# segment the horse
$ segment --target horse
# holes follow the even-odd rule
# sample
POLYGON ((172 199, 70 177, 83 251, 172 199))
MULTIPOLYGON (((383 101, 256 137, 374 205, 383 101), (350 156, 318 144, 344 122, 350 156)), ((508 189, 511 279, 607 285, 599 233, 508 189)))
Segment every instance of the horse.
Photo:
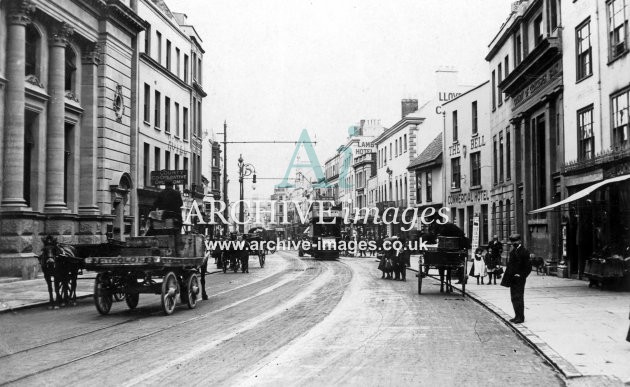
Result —
POLYGON ((74 247, 70 245, 60 243, 53 237, 49 235, 42 240, 44 245, 39 260, 48 288, 50 304, 49 308, 54 309, 64 306, 69 302, 76 306, 76 290, 78 271, 82 267, 80 258, 78 258, 74 247), (53 298, 53 282, 54 288, 56 299, 53 298))
MULTIPOLYGON (((453 237, 459 238, 459 248, 462 250, 466 250, 471 247, 470 240, 465 235, 464 231, 460 229, 457 225, 450 223, 439 224, 436 222, 432 222, 429 227, 428 232, 422 234, 422 239, 429 244, 433 244, 437 243, 438 236, 453 237)), ((439 273, 440 281, 440 293, 444 292, 449 293, 453 292, 453 287, 451 282, 452 272, 452 267, 448 266, 438 266, 437 268, 439 273), (446 289, 444 289, 444 285, 446 285, 446 289)), ((428 268, 425 268, 425 274, 428 274, 428 268)))

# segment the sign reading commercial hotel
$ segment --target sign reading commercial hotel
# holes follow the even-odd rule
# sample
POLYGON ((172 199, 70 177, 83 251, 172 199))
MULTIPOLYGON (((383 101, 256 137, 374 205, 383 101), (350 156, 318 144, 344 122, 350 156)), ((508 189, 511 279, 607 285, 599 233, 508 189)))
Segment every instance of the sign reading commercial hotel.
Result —
POLYGON ((489 200, 489 195, 487 190, 476 190, 476 191, 460 193, 455 193, 451 194, 447 197, 447 201, 448 205, 467 203, 473 202, 474 203, 481 202, 489 200))

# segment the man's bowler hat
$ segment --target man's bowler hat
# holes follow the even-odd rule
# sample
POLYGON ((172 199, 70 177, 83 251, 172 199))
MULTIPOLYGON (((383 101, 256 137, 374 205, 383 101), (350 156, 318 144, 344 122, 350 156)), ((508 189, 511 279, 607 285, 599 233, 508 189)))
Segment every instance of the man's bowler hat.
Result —
POLYGON ((521 241, 521 237, 520 234, 516 233, 514 234, 512 234, 509 238, 510 241, 513 242, 521 241))

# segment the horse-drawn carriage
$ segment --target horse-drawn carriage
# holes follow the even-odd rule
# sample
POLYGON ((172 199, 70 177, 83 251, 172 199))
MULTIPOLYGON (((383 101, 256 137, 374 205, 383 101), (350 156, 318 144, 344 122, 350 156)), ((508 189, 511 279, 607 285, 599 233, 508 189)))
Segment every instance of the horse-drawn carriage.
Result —
POLYGON ((140 293, 161 294, 161 307, 166 315, 172 314, 177 304, 177 297, 191 309, 195 308, 201 292, 200 269, 204 260, 204 240, 202 235, 176 235, 160 235, 129 238, 116 256, 89 257, 85 259, 85 268, 97 272, 94 287, 94 303, 99 313, 106 314, 110 311, 115 294, 123 294, 128 307, 132 309, 137 307, 140 293), (159 283, 156 279, 163 279, 159 283))
POLYGON ((177 303, 177 297, 191 309, 195 307, 202 292, 205 254, 204 236, 200 234, 181 235, 178 223, 167 217, 163 217, 163 211, 156 211, 150 218, 150 225, 145 236, 132 237, 123 242, 110 239, 107 243, 92 245, 71 245, 59 243, 52 237, 44 238, 44 247, 40 260, 49 288, 52 305, 53 301, 50 277, 54 276, 58 305, 74 299, 76 292, 76 279, 78 270, 85 269, 97 272, 94 287, 94 303, 99 313, 108 314, 114 301, 124 299, 131 310, 138 305, 140 293, 161 294, 162 310, 168 315, 173 312, 177 303))
MULTIPOLYGON (((460 245, 460 238, 456 237, 437 236, 437 247, 430 247, 420 252, 418 278, 418 294, 421 294, 423 277, 433 277, 428 274, 430 269, 438 269, 441 290, 446 284, 446 292, 452 292, 452 286, 450 285, 452 269, 461 269, 466 274, 466 266, 468 259, 468 249, 460 245)), ((465 296, 465 281, 462 281, 462 292, 465 296)))
POLYGON ((263 268, 265 263, 267 251, 266 246, 266 240, 263 233, 255 229, 254 232, 252 232, 238 236, 234 232, 220 249, 216 249, 213 254, 217 259, 217 267, 222 269, 225 274, 229 269, 236 273, 240 268, 244 272, 248 271, 249 261, 249 257, 253 256, 257 257, 261 268, 263 268))
POLYGON ((260 267, 263 268, 265 263, 267 248, 268 238, 266 234, 266 230, 261 227, 250 229, 249 233, 244 235, 244 238, 249 247, 248 251, 250 256, 257 256, 259 260, 260 267))
POLYGON ((440 283, 440 292, 444 291, 445 284, 447 293, 453 291, 451 280, 453 269, 457 273, 461 273, 462 292, 465 296, 466 274, 466 269, 468 258, 468 250, 471 246, 470 241, 459 227, 452 223, 439 224, 433 223, 429 228, 429 232, 421 235, 421 239, 428 244, 433 246, 420 250, 418 278, 418 294, 421 294, 423 277, 428 277, 439 279, 440 283), (439 274, 439 278, 429 275, 429 269, 437 269, 439 274))

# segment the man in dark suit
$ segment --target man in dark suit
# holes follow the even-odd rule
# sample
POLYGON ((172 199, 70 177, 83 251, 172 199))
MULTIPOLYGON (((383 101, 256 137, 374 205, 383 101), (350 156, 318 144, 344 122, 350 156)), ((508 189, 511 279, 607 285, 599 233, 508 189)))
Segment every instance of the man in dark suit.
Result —
POLYGON ((489 242, 488 247, 489 252, 492 254, 493 258, 497 258, 500 260, 503 249, 502 243, 499 240, 497 235, 493 235, 493 240, 489 242))
POLYGON ((169 211, 170 212, 164 215, 168 218, 173 218, 177 220, 181 227, 182 218, 181 207, 183 206, 183 202, 181 196, 179 192, 173 189, 173 181, 165 181, 165 189, 159 193, 157 198, 154 203, 154 207, 159 210, 169 211))
POLYGON ((510 288, 511 301, 515 312, 515 317, 509 321, 517 324, 525 322, 524 313, 524 290, 527 277, 531 271, 531 263, 529 257, 530 253, 522 244, 521 238, 519 234, 512 234, 509 239, 514 248, 510 251, 509 258, 504 276, 501 285, 510 288))

